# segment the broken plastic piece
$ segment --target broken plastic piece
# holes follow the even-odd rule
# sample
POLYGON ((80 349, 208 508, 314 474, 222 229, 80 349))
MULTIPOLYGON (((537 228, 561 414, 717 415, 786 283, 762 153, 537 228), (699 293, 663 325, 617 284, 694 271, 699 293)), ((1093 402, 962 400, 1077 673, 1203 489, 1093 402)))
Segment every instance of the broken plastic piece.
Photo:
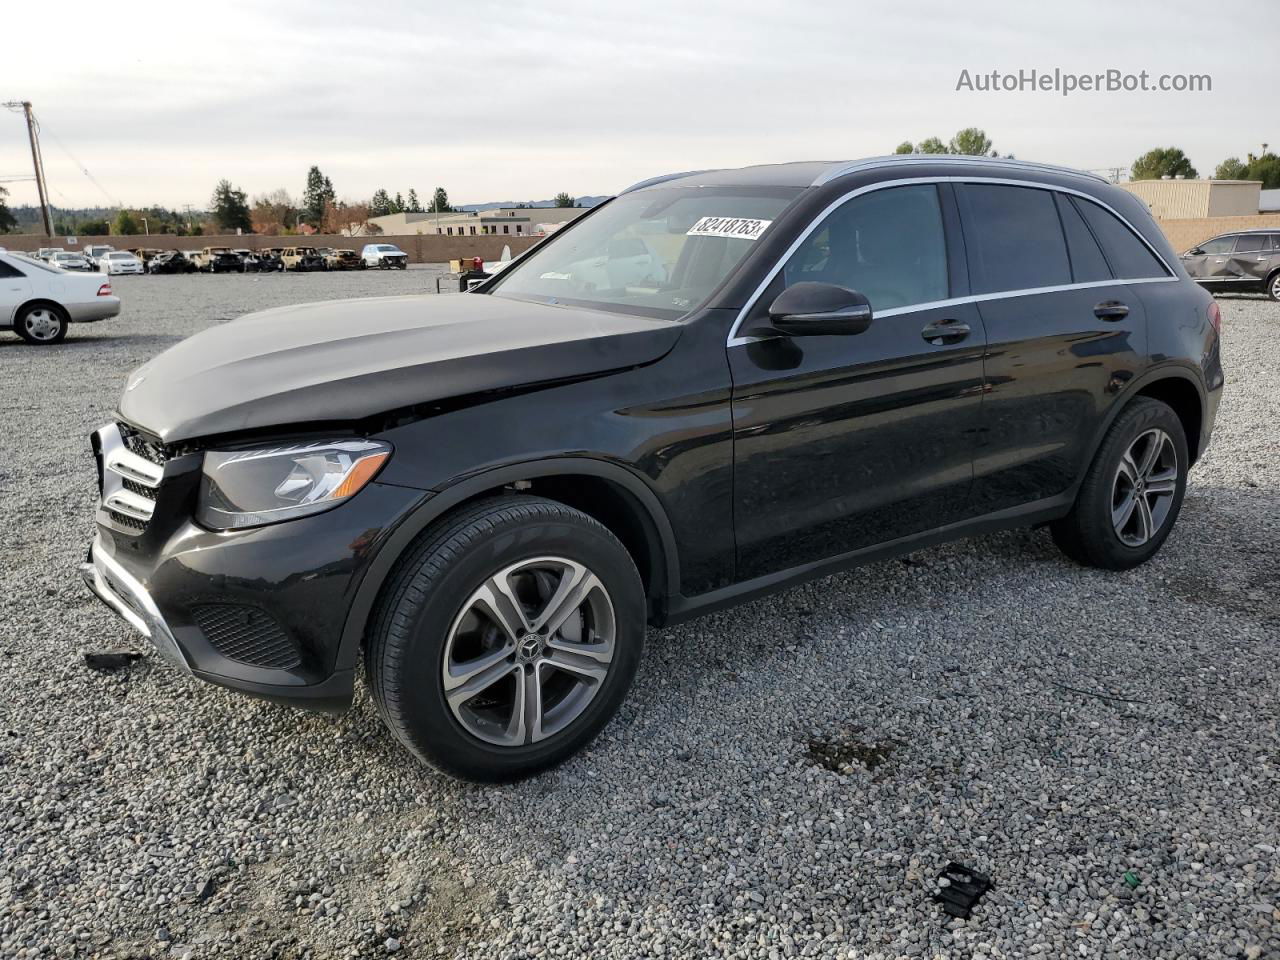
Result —
POLYGON ((121 668, 139 659, 143 656, 140 652, 125 650, 111 650, 107 651, 88 651, 83 654, 84 663, 92 669, 101 670, 112 670, 121 668))
POLYGON ((934 896, 934 900, 942 904, 944 910, 948 915, 962 919, 968 919, 972 909, 979 899, 993 884, 987 876, 955 862, 950 862, 938 875, 940 889, 934 896))

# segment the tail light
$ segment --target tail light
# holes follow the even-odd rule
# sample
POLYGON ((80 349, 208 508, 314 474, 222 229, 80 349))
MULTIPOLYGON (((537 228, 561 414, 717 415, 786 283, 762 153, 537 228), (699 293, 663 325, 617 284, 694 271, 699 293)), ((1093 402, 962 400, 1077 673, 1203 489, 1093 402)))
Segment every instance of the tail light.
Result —
POLYGON ((1221 335, 1221 312, 1217 302, 1213 300, 1208 307, 1207 318, 1209 322, 1219 336, 1221 335))
POLYGON ((97 296, 110 296, 112 293, 112 289, 109 282, 105 282, 98 288, 97 296))

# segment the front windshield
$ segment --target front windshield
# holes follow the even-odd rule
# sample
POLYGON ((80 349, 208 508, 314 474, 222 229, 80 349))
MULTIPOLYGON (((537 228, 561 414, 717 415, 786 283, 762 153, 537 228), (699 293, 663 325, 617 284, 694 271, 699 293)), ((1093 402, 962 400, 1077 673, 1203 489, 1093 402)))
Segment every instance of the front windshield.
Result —
POLYGON ((493 295, 562 303, 671 319, 679 318, 704 301, 738 263, 767 228, 799 193, 801 188, 781 187, 712 186, 652 188, 619 196, 602 209, 545 242, 517 264, 500 274, 493 295))

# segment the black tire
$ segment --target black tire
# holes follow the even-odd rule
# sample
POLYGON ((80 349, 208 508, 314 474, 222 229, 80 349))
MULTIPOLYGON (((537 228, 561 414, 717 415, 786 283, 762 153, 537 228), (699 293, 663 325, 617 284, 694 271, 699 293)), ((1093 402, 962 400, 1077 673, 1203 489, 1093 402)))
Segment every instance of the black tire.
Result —
POLYGON ((1280 269, 1267 278, 1265 290, 1270 298, 1274 301, 1280 301, 1280 269))
POLYGON ((13 329, 27 344, 39 346, 55 345, 65 339, 69 326, 69 317, 61 307, 46 301, 25 305, 14 318, 13 329), (34 315, 42 311, 55 326, 51 335, 40 335, 28 326, 34 315))
POLYGON ((629 690, 641 657, 646 619, 643 586, 631 556, 609 530, 588 515, 559 503, 531 496, 513 495, 478 502, 440 520, 407 549, 385 586, 369 630, 365 661, 366 678, 383 721, 403 745, 423 761, 446 774, 478 782, 503 782, 522 778, 558 764, 586 745, 613 716, 629 690), (598 577, 612 605, 615 634, 613 657, 606 675, 580 714, 561 730, 540 741, 514 747, 486 743, 465 728, 445 699, 443 671, 448 635, 465 602, 485 580, 513 563, 545 556, 564 557, 584 565, 598 577))
POLYGON ((1108 432, 1089 468, 1070 514, 1050 526, 1054 541, 1067 556, 1084 565, 1113 570, 1125 570, 1143 564, 1158 552, 1176 522, 1184 496, 1190 462, 1185 434, 1179 417, 1167 404, 1151 398, 1140 397, 1133 400, 1121 413, 1108 432), (1124 456, 1137 441, 1152 430, 1162 430, 1172 443, 1176 459, 1172 499, 1153 534, 1140 545, 1131 545, 1123 541, 1113 522, 1112 512, 1116 505, 1117 479, 1124 456))

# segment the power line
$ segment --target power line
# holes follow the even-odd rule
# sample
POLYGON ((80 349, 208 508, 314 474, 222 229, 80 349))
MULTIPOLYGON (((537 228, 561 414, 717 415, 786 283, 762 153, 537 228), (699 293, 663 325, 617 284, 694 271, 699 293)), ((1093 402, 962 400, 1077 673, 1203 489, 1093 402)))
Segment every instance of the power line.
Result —
POLYGON ((55 143, 68 157, 108 200, 113 207, 119 208, 123 206, 91 173, 88 169, 55 134, 49 131, 49 135, 55 143))

